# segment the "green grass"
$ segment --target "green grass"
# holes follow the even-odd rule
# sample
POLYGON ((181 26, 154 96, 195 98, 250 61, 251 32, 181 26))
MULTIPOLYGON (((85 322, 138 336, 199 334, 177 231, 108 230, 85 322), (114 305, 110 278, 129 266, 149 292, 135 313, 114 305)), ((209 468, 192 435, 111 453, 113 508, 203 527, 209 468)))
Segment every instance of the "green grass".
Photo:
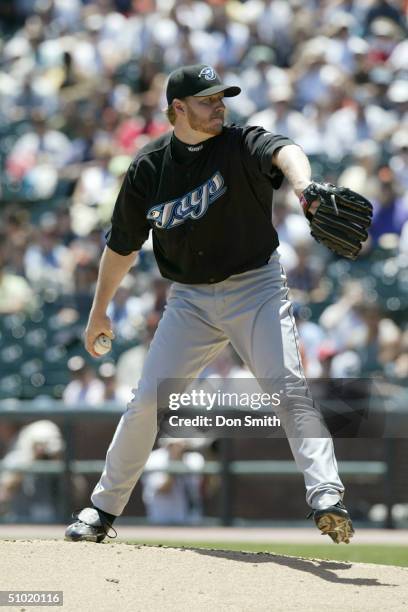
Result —
POLYGON ((231 542, 160 541, 125 540, 130 544, 191 548, 204 548, 251 552, 266 552, 301 557, 380 564, 408 567, 408 546, 399 546, 378 544, 378 545, 371 544, 329 545, 321 545, 272 543, 264 544, 259 543, 231 542))

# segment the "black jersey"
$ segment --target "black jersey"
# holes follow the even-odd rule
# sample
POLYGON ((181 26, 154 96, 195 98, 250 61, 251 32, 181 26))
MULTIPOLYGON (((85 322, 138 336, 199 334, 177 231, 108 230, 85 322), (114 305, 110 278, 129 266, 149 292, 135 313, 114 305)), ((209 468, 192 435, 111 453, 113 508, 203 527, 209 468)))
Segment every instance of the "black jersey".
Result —
POLYGON ((273 190, 279 188, 284 176, 272 162, 272 155, 279 148, 294 142, 287 137, 272 134, 258 126, 241 127, 230 125, 224 127, 222 133, 196 145, 182 145, 170 131, 142 148, 128 169, 114 208, 111 228, 107 236, 107 245, 116 252, 125 255, 140 249, 152 229, 154 252, 161 274, 166 278, 183 283, 211 283, 223 281, 230 276, 264 265, 279 244, 277 234, 271 222, 273 190))

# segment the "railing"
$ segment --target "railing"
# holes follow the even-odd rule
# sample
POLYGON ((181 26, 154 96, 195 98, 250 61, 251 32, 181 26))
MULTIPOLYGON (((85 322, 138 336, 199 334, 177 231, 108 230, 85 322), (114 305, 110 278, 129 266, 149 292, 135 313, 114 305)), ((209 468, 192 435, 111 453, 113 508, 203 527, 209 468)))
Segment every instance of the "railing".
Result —
MULTIPOLYGON (((117 421, 123 412, 123 407, 110 403, 96 409, 83 405, 73 408, 69 408, 61 402, 52 401, 47 408, 41 401, 29 402, 20 402, 12 400, 0 402, 0 420, 22 421, 45 418, 58 422, 66 444, 63 460, 47 460, 31 462, 30 466, 14 469, 20 473, 47 474, 61 475, 62 501, 58 518, 63 522, 70 518, 73 506, 72 474, 101 474, 105 461, 97 460, 75 460, 75 441, 72 428, 74 423, 81 418, 100 420, 108 418, 117 421)), ((299 477, 300 473, 294 461, 266 460, 250 460, 242 461, 230 460, 230 451, 231 439, 221 439, 220 444, 220 461, 207 461, 200 469, 194 470, 194 473, 219 475, 221 479, 221 499, 219 520, 222 525, 231 525, 234 521, 232 504, 233 496, 233 481, 235 476, 280 475, 299 477)), ((384 527, 394 528, 391 509, 394 502, 393 488, 394 466, 394 456, 392 440, 383 439, 385 461, 339 461, 339 470, 343 478, 370 481, 378 481, 382 484, 384 492, 383 498, 388 510, 384 527)), ((193 473, 182 462, 171 462, 166 471, 171 474, 193 473)), ((397 409, 399 421, 408 424, 408 411, 397 409)), ((4 463, 0 461, 0 472, 4 463)))

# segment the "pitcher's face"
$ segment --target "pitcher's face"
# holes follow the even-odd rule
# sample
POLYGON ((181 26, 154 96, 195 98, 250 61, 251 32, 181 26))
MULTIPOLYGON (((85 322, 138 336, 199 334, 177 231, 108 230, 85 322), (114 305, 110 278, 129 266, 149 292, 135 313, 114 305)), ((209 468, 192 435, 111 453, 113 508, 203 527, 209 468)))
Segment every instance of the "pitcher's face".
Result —
POLYGON ((223 100, 224 95, 222 92, 214 95, 198 97, 190 96, 185 99, 186 111, 186 118, 191 129, 207 134, 218 135, 222 130, 224 124, 225 108, 223 100))

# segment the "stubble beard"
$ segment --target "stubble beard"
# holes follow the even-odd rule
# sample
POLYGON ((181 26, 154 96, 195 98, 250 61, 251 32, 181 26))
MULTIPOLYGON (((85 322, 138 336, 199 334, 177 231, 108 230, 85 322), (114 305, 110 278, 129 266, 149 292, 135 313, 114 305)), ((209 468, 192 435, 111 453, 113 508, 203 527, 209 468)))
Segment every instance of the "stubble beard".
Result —
POLYGON ((224 121, 224 119, 221 115, 222 123, 215 125, 211 123, 211 120, 207 122, 201 120, 195 112, 191 108, 187 106, 187 119, 191 129, 215 136, 222 132, 224 121))

